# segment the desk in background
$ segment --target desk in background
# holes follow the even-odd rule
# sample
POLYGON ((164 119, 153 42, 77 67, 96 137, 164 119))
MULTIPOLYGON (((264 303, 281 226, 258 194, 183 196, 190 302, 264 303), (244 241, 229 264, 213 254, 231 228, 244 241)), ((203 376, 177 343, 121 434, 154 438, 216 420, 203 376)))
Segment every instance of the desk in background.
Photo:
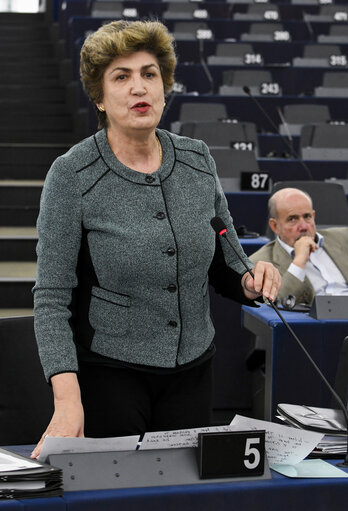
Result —
MULTIPOLYGON (((242 306, 242 322, 244 327, 258 337, 265 351, 264 408, 264 420, 274 420, 276 413, 276 407, 279 402, 327 407, 331 407, 331 396, 307 358, 274 311, 268 306, 264 304, 258 309, 242 306)), ((307 313, 289 312, 281 311, 284 318, 289 324, 330 383, 334 384, 339 355, 344 338, 348 335, 348 320, 317 320, 310 317, 307 313)))

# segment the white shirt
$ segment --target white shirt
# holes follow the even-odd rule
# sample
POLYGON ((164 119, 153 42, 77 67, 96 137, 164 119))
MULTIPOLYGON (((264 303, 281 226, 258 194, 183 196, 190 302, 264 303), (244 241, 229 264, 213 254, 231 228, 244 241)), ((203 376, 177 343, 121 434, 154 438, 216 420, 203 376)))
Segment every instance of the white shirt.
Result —
MULTIPOLYGON (((319 247, 315 252, 311 252, 310 257, 306 264, 304 269, 301 268, 292 263, 289 265, 288 271, 302 282, 303 282, 306 276, 310 281, 314 289, 316 295, 348 295, 348 286, 342 274, 334 262, 323 247, 323 236, 316 232, 319 247)), ((278 240, 280 244, 289 254, 292 258, 294 255, 294 248, 285 243, 278 237, 278 240)))

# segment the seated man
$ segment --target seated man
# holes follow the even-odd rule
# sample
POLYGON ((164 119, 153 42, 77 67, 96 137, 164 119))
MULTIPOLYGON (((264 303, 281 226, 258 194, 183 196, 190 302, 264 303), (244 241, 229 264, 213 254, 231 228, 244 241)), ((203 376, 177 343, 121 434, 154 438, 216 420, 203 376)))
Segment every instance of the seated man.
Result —
POLYGON ((277 235, 275 240, 269 243, 250 256, 250 260, 255 263, 260 260, 272 262, 279 271, 282 277, 282 283, 278 298, 282 300, 289 295, 295 297, 297 303, 303 303, 311 305, 316 294, 342 295, 348 293, 348 227, 335 227, 316 231, 315 214, 310 196, 306 193, 295 188, 283 188, 272 195, 268 202, 269 214, 269 224, 273 232, 277 235))

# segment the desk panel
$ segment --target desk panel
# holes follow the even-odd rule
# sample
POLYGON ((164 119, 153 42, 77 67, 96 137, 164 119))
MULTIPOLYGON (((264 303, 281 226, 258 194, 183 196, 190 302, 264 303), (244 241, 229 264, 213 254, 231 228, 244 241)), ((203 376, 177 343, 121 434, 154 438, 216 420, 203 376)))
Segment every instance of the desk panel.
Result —
MULTIPOLYGON (((242 306, 242 320, 244 327, 258 337, 265 351, 265 383, 264 416, 265 420, 274 420, 276 413, 276 407, 279 402, 327 407, 331 407, 331 396, 325 385, 321 381, 319 376, 301 349, 273 310, 265 304, 258 309, 242 306)), ((348 332, 348 320, 317 320, 310 317, 307 313, 287 312, 282 312, 284 318, 289 324, 330 383, 334 384, 339 355, 343 341, 348 332)))
POLYGON ((250 481, 192 485, 98 491, 66 492, 62 498, 49 498, 8 501, 0 501, 0 511, 24 510, 29 511, 130 511, 179 511, 236 511, 256 509, 258 511, 275 511, 279 509, 283 511, 306 511, 315 509, 317 511, 347 511, 348 489, 347 479, 290 479, 272 471, 272 479, 265 481, 250 481))

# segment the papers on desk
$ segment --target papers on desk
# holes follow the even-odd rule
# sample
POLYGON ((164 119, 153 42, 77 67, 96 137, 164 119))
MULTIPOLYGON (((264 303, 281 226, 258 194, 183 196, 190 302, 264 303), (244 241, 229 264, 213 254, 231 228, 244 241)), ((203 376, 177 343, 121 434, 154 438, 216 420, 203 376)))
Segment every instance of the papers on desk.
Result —
POLYGON ((238 429, 255 430, 263 429, 266 431, 265 440, 265 448, 270 468, 286 476, 291 477, 348 477, 347 473, 321 460, 305 460, 304 458, 308 456, 322 439, 324 435, 320 433, 304 430, 260 420, 240 416, 236 415, 232 421, 230 426, 234 426, 238 429))
POLYGON ((279 415, 279 419, 294 427, 312 431, 327 433, 312 452, 312 456, 327 457, 332 457, 335 455, 345 454, 347 451, 347 439, 345 421, 342 411, 328 408, 310 407, 305 405, 279 404, 277 408, 279 415))
MULTIPOLYGON (((46 437, 41 451, 40 460, 45 460, 51 454, 127 451, 159 449, 173 449, 197 447, 199 433, 214 433, 236 431, 265 430, 265 448, 270 467, 288 476, 307 477, 302 474, 311 474, 310 477, 332 477, 335 470, 318 463, 309 467, 305 466, 308 460, 303 461, 313 450, 322 439, 324 435, 319 433, 236 415, 232 422, 228 425, 180 430, 153 432, 146 433, 140 443, 139 436, 108 438, 101 439, 93 438, 46 437)), ((336 477, 342 477, 341 472, 337 469, 336 477)))
POLYGON ((145 433, 139 450, 160 449, 180 448, 189 447, 198 447, 198 433, 207 433, 224 432, 235 431, 235 428, 228 425, 224 426, 220 426, 197 428, 177 430, 145 433))
POLYGON ((0 448, 0 499, 28 498, 32 498, 52 496, 62 496, 62 473, 61 469, 32 460, 6 450, 0 448))
POLYGON ((323 457, 337 457, 337 455, 341 455, 347 453, 347 439, 346 435, 342 436, 343 435, 334 435, 336 436, 325 435, 321 442, 318 444, 311 454, 312 456, 323 457))
POLYGON ((164 449, 188 447, 196 447, 198 442, 198 433, 220 432, 254 430, 265 430, 265 448, 269 464, 271 468, 289 477, 347 477, 344 472, 320 460, 304 460, 318 444, 324 435, 319 433, 295 429, 291 427, 236 415, 230 425, 214 427, 149 433, 145 434, 140 449, 164 449), (318 461, 309 465, 308 461, 318 461))
POLYGON ((19 457, 15 455, 9 451, 1 450, 0 453, 0 478, 3 473, 28 469, 37 469, 42 465, 35 463, 37 462, 25 458, 19 457))
POLYGON ((236 415, 230 424, 238 430, 260 430, 264 429, 266 433, 265 438, 265 447, 269 464, 272 469, 274 465, 295 465, 303 460, 314 448, 323 437, 323 434, 306 431, 266 421, 236 415))
POLYGON ((327 434, 346 434, 346 427, 343 412, 339 410, 327 408, 311 407, 304 405, 284 404, 282 403, 277 405, 277 411, 284 420, 295 427, 302 428, 307 430, 321 432, 327 434))

